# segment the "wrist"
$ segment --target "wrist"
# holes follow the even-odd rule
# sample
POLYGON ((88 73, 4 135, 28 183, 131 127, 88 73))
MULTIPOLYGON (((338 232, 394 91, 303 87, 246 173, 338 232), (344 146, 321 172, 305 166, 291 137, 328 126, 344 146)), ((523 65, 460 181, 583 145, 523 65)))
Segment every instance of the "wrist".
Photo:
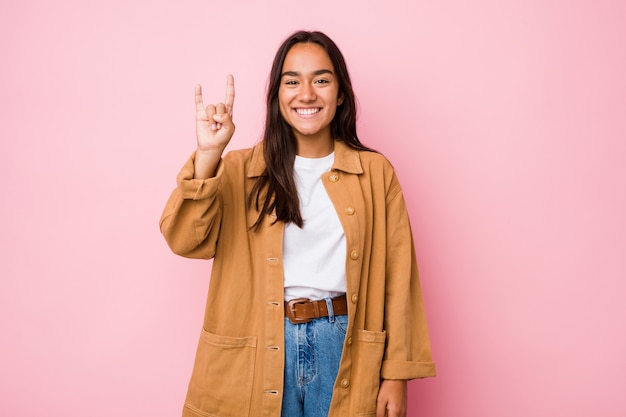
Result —
POLYGON ((202 148, 198 147, 195 152, 196 158, 215 158, 216 156, 221 157, 221 156, 224 151, 225 147, 223 147, 217 146, 219 147, 211 148, 202 148))
POLYGON ((204 149, 197 149, 194 158, 194 179, 206 179, 214 176, 223 152, 223 149, 206 150, 204 149))

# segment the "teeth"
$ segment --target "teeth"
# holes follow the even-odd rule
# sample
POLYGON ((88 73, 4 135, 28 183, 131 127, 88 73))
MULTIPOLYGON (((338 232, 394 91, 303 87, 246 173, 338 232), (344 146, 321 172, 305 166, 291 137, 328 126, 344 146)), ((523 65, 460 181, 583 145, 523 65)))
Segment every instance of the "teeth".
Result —
POLYGON ((309 115, 314 114, 320 111, 320 109, 318 108, 310 108, 302 109, 304 108, 299 108, 295 110, 298 114, 305 115, 309 115))

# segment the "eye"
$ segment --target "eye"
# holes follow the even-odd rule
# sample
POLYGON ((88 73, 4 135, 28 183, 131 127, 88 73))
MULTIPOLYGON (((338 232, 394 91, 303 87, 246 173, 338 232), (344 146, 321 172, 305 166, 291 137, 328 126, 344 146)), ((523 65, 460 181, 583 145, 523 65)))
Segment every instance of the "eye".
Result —
POLYGON ((326 84, 330 83, 330 81, 326 79, 319 79, 314 82, 317 84, 326 84))
POLYGON ((286 85, 292 86, 297 85, 297 81, 295 80, 287 80, 283 83, 286 85))

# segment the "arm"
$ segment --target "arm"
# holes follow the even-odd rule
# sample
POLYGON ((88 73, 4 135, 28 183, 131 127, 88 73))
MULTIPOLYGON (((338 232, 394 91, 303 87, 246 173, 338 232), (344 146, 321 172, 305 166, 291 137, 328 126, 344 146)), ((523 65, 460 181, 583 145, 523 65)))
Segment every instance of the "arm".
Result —
POLYGON ((384 327, 387 334, 387 340, 381 372, 381 379, 404 380, 435 376, 435 366, 432 361, 427 323, 418 272, 412 232, 408 214, 402 192, 394 173, 389 188, 386 205, 387 216, 386 223, 387 255, 385 285, 385 308, 384 327))
POLYGON ((387 258, 385 276, 385 308, 384 327, 387 334, 387 339, 381 372, 381 381, 377 402, 377 417, 406 417, 407 407, 407 380, 435 376, 435 367, 431 357, 430 345, 413 241, 413 237, 408 214, 400 185, 393 171, 386 196, 386 220, 387 258))
POLYGON ((171 195, 166 205, 160 220, 160 228, 170 248, 176 253, 182 256, 207 259, 214 257, 221 217, 221 201, 219 194, 221 175, 220 161, 222 153, 232 137, 235 127, 232 121, 232 113, 234 98, 234 78, 228 75, 225 102, 204 107, 201 86, 196 86, 195 91, 197 150, 182 169, 177 180, 178 186, 171 195))
POLYGON ((160 229, 171 250, 175 253, 184 257, 208 259, 214 256, 220 228, 222 215, 221 186, 223 168, 219 164, 215 176, 204 180, 194 178, 196 157, 194 153, 181 170, 177 178, 177 188, 173 190, 164 208, 160 221, 160 229))

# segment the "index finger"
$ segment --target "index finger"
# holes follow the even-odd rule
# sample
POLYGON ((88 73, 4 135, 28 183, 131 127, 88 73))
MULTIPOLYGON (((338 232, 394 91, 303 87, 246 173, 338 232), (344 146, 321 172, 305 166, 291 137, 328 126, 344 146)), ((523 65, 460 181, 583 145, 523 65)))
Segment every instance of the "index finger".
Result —
POLYGON ((203 100, 202 95, 202 88, 200 84, 195 85, 195 97, 196 111, 200 112, 204 110, 203 100))
POLYGON ((235 94, 234 79, 233 75, 229 74, 227 77, 226 94, 224 103, 228 112, 230 116, 232 116, 232 112, 234 101, 235 94))

